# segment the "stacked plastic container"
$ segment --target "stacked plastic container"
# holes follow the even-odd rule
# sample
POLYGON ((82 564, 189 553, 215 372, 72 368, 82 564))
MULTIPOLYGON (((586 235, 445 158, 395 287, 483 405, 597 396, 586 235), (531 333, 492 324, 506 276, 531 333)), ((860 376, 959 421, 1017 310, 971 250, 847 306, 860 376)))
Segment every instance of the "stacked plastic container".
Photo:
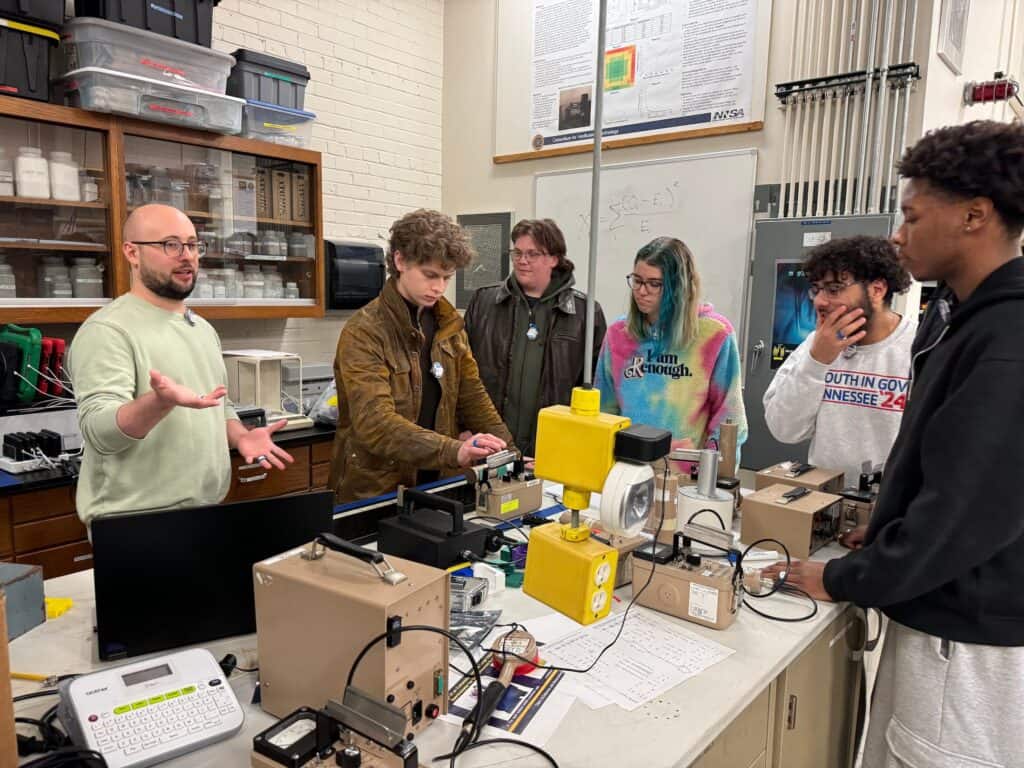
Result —
POLYGON ((227 93, 245 99, 242 132, 244 137, 304 148, 309 145, 316 115, 303 109, 305 89, 310 78, 308 70, 301 64, 258 52, 240 49, 234 52, 235 64, 228 80, 227 93))
POLYGON ((96 1, 76 1, 77 17, 65 23, 61 37, 64 74, 62 80, 69 103, 90 110, 113 113, 218 133, 235 134, 241 131, 244 100, 225 95, 228 76, 234 64, 234 57, 208 48, 214 0, 164 0, 145 3, 140 0, 96 1), (151 9, 164 4, 178 23, 167 23, 167 13, 151 9))
POLYGON ((64 0, 0 0, 0 93, 41 101, 50 100, 50 54, 59 42, 58 30, 63 22, 64 12, 64 0))

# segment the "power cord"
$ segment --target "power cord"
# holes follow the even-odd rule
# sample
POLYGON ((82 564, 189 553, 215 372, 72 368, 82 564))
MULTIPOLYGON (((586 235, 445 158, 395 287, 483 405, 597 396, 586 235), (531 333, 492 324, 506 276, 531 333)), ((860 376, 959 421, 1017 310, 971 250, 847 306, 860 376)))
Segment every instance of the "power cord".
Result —
POLYGON ((92 750, 73 747, 61 749, 31 762, 24 764, 21 768, 107 768, 107 762, 101 753, 92 750))
MULTIPOLYGON (((525 662, 537 665, 539 669, 583 674, 587 673, 593 669, 604 655, 620 638, 630 611, 638 599, 649 586, 653 578, 655 568, 652 567, 644 584, 632 597, 622 615, 622 620, 616 633, 612 640, 602 648, 590 665, 584 668, 563 667, 554 665, 538 664, 535 659, 528 659, 505 649, 503 637, 502 653, 525 662)), ((652 564, 660 533, 663 527, 665 516, 665 494, 662 492, 660 502, 660 513, 658 525, 651 542, 651 554, 652 564)), ((663 485, 667 484, 670 470, 668 459, 664 458, 663 485)), ((526 629, 525 625, 514 623, 512 627, 526 629)))
MULTIPOLYGON (((529 536, 523 531, 521 522, 514 520, 506 520, 494 516, 477 514, 471 520, 481 519, 508 525, 513 529, 516 530, 523 539, 525 543, 529 544, 529 536)), ((500 533, 503 529, 494 529, 500 533)))

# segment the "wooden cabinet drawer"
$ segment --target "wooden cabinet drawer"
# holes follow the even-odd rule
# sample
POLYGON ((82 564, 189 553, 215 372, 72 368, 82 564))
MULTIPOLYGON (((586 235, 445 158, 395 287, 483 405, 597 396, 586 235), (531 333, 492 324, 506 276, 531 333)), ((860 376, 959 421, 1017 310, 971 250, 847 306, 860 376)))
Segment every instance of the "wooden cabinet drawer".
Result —
POLYGON ((317 442, 312 444, 312 463, 316 464, 325 462, 329 463, 331 459, 333 444, 333 440, 317 442))
POLYGON ((8 555, 13 550, 11 524, 10 503, 9 499, 0 499, 0 556, 8 555))
POLYGON ((312 466, 311 479, 311 489, 315 490, 328 488, 330 472, 330 464, 315 464, 312 466))
POLYGON ((47 579, 91 568, 93 564, 93 557, 91 547, 88 541, 81 541, 16 556, 15 561, 19 563, 27 563, 40 565, 43 569, 43 578, 47 579))
POLYGON ((295 462, 286 466, 285 470, 254 468, 241 470, 240 467, 245 466, 244 460, 238 456, 232 457, 232 481, 225 503, 244 500, 248 500, 306 491, 310 486, 310 446, 306 445, 289 450, 295 462))
POLYGON ((78 541, 87 537, 87 530, 75 513, 13 526, 14 548, 17 553, 23 553, 34 550, 52 547, 70 542, 78 541))
POLYGON ((75 486, 65 486, 57 488, 21 494, 11 497, 11 504, 12 516, 14 524, 18 524, 75 513, 75 486))

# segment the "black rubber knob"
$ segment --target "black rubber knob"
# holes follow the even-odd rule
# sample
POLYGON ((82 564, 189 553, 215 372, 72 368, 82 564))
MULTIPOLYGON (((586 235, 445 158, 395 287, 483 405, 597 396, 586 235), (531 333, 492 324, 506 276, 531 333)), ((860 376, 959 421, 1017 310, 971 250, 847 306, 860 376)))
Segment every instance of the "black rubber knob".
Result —
POLYGON ((361 768, 362 760, 362 756, 360 748, 354 745, 348 745, 336 754, 336 764, 342 768, 361 768))
POLYGON ((698 567, 701 565, 702 561, 701 555, 694 553, 688 553, 685 558, 686 563, 691 566, 698 567))

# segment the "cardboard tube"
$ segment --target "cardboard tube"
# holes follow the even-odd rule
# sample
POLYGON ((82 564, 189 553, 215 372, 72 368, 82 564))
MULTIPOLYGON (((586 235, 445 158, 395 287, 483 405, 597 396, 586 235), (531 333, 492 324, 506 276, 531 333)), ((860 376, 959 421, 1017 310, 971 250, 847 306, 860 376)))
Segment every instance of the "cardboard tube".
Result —
POLYGON ((728 418, 720 427, 719 446, 719 451, 722 457, 718 475, 725 478, 736 478, 736 460, 738 433, 738 425, 728 418))

